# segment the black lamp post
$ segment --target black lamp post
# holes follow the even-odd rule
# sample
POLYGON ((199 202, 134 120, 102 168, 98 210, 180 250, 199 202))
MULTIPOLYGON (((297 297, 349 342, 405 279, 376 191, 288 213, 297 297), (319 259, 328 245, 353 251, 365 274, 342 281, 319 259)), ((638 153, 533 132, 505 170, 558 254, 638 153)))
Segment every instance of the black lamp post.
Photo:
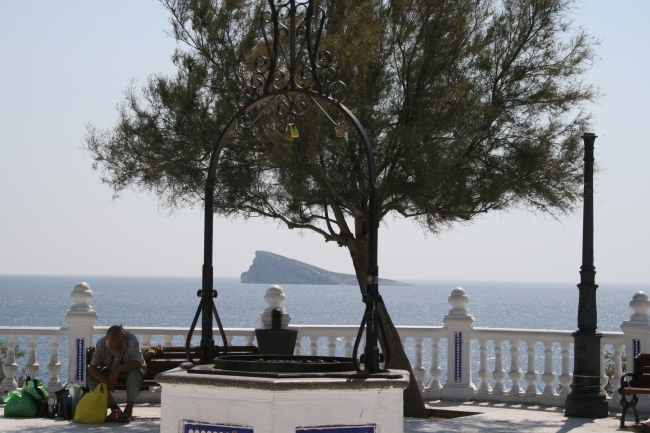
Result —
POLYGON ((570 417, 603 418, 608 417, 608 406, 605 393, 600 388, 601 373, 601 343, 602 333, 597 332, 596 286, 595 279, 593 229, 593 184, 594 144, 596 135, 592 133, 585 133, 582 137, 584 141, 585 150, 584 165, 584 204, 583 227, 582 264, 580 269, 581 281, 578 285, 579 291, 578 318, 578 330, 574 334, 574 367, 572 389, 565 403, 565 416, 570 417))

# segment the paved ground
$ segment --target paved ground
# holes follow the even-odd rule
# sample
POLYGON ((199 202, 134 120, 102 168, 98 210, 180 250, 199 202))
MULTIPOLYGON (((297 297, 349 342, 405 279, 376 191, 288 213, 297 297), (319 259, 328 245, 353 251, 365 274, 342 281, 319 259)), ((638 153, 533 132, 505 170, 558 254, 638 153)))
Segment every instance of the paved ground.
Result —
MULTIPOLYGON (((477 433, 481 432, 500 433, 522 432, 541 433, 574 433, 628 431, 628 429, 619 429, 619 420, 613 412, 608 418, 595 420, 563 417, 563 409, 542 407, 487 403, 477 403, 429 402, 428 407, 442 411, 479 413, 474 415, 441 420, 427 420, 405 419, 404 433, 477 433)), ((29 418, 4 418, 4 408, 0 405, 0 432, 106 432, 115 430, 121 432, 158 432, 160 424, 160 406, 156 404, 145 404, 136 406, 134 413, 136 417, 131 424, 108 423, 100 425, 86 425, 60 420, 29 418)), ((627 422, 632 425, 633 420, 629 418, 627 422)))

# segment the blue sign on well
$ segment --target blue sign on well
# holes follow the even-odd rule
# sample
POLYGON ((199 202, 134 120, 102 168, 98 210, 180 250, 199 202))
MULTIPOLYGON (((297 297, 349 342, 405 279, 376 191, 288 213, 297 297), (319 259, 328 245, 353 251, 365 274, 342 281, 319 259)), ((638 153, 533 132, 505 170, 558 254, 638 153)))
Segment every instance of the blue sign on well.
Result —
POLYGON ((184 420, 183 423, 183 433, 254 433, 253 428, 236 425, 226 424, 214 424, 196 421, 184 420))
POLYGON ((327 426, 305 427, 300 427, 296 428, 296 433, 375 433, 375 425, 360 425, 350 426, 352 425, 345 426, 339 425, 337 426, 327 426))

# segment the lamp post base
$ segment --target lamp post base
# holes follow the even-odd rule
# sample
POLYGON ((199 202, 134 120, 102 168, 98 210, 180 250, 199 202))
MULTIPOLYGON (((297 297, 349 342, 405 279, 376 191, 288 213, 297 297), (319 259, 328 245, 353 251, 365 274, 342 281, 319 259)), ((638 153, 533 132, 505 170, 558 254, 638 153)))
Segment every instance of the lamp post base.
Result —
POLYGON ((590 418, 606 418, 608 415, 608 404, 605 396, 585 397, 578 399, 569 395, 565 403, 565 417, 590 418))

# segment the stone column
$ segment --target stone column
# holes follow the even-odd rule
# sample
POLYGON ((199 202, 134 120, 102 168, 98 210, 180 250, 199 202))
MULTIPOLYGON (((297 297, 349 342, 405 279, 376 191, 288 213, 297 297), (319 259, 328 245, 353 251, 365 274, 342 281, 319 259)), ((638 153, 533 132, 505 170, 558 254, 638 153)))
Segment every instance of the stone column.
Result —
POLYGON ((469 299, 464 289, 457 287, 451 292, 448 301, 453 307, 442 321, 447 329, 448 356, 447 365, 447 381, 442 390, 442 399, 468 401, 473 397, 476 388, 471 379, 471 354, 470 350, 471 335, 474 319, 465 306, 469 303, 469 299))
POLYGON ((75 302, 68 311, 66 315, 68 340, 67 383, 74 381, 74 383, 85 386, 86 376, 86 366, 89 360, 86 360, 86 348, 92 344, 94 325, 98 318, 97 312, 88 303, 93 297, 93 293, 88 284, 83 281, 75 286, 70 296, 75 302))

